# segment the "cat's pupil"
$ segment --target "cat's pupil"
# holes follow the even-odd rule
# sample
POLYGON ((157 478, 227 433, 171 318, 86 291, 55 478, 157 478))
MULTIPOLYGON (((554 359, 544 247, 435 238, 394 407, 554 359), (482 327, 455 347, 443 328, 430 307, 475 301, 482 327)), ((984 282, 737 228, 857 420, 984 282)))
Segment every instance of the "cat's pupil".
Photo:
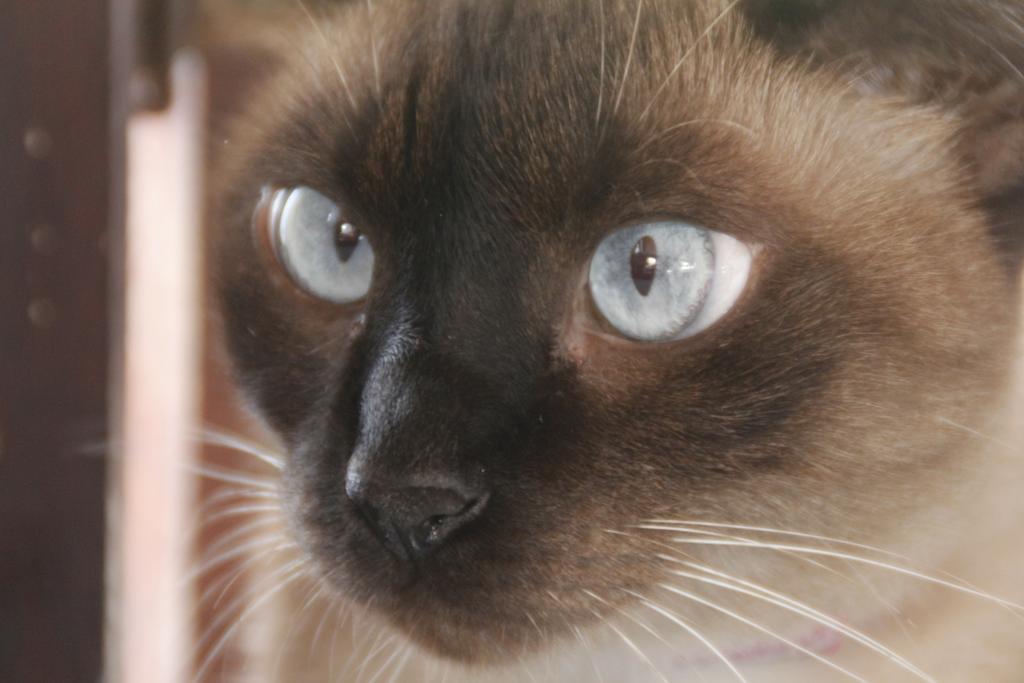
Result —
POLYGON ((648 296, 657 272, 657 248, 655 240, 649 236, 643 236, 635 245, 630 255, 631 275, 635 287, 642 296, 648 296))
POLYGON ((339 258, 344 263, 350 259, 358 244, 360 236, 358 229, 350 223, 341 221, 332 215, 327 219, 335 226, 334 230, 335 238, 335 244, 339 258))

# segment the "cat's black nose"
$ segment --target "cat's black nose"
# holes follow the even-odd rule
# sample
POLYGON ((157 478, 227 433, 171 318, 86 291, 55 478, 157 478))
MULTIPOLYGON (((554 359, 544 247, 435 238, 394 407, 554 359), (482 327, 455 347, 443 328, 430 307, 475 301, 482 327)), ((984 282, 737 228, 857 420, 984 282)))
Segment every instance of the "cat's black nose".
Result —
POLYGON ((432 486, 411 486, 400 484, 384 485, 368 481, 350 472, 346 478, 346 494, 357 506, 366 521, 388 550, 404 561, 415 560, 442 545, 458 531, 481 515, 489 499, 489 492, 464 485, 460 482, 431 482, 432 486))

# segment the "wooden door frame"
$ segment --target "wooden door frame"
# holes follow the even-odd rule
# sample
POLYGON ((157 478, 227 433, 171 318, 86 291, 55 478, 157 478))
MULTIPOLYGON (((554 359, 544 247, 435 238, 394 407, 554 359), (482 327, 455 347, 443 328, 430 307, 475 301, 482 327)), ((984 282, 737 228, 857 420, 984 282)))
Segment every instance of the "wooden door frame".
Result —
POLYGON ((0 230, 0 547, 0 681, 99 681, 103 673, 107 485, 116 370, 116 344, 120 307, 111 296, 121 273, 124 89, 115 87, 111 56, 111 7, 106 0, 53 0, 25 3, 17 0, 0 5, 0 81, 3 85, 3 105, 0 109, 0 185, 3 197, 0 230))

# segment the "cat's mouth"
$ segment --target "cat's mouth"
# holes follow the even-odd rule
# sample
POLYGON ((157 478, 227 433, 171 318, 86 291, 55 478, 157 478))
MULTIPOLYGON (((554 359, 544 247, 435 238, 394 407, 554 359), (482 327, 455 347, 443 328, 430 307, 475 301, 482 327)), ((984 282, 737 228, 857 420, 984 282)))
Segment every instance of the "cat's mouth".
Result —
MULTIPOLYGON (((330 517, 298 518, 301 542, 327 581, 344 600, 356 603, 389 623, 426 650, 444 658, 469 663, 495 665, 551 646, 551 635, 565 630, 567 623, 585 622, 587 614, 570 614, 552 608, 548 578, 575 560, 549 546, 548 535, 533 525, 512 520, 513 504, 499 496, 488 495, 465 502, 447 516, 435 514, 422 518, 419 524, 400 524, 393 514, 361 506, 347 496, 330 517)), ((308 513, 328 509, 327 505, 305 507, 308 513)), ((576 572, 593 569, 581 561, 576 572)))
POLYGON ((425 649, 442 657, 468 663, 494 664, 507 660, 514 655, 542 648, 550 644, 538 640, 523 600, 511 587, 518 573, 511 562, 506 562, 507 576, 480 555, 479 545, 468 538, 459 538, 442 548, 425 549, 402 537, 400 533, 367 524, 357 544, 363 551, 350 553, 338 589, 401 631, 425 649))

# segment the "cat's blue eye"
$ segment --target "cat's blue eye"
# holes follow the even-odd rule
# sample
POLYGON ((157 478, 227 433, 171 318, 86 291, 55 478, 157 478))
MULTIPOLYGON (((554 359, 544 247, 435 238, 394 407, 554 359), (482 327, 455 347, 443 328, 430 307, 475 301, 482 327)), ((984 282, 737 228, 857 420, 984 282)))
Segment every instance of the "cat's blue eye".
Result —
POLYGON ((277 189, 269 199, 268 215, 266 222, 270 240, 278 259, 293 281, 310 294, 331 302, 344 304, 359 301, 367 295, 371 284, 374 264, 374 252, 369 242, 354 224, 350 223, 337 203, 308 187, 298 187, 291 189, 277 189))
POLYGON ((750 247, 730 236, 683 222, 665 221, 631 226, 611 234, 600 243, 590 263, 589 288, 596 308, 610 325, 627 338, 640 341, 668 341, 692 336, 708 328, 728 312, 742 293, 750 272, 752 257, 750 247))

